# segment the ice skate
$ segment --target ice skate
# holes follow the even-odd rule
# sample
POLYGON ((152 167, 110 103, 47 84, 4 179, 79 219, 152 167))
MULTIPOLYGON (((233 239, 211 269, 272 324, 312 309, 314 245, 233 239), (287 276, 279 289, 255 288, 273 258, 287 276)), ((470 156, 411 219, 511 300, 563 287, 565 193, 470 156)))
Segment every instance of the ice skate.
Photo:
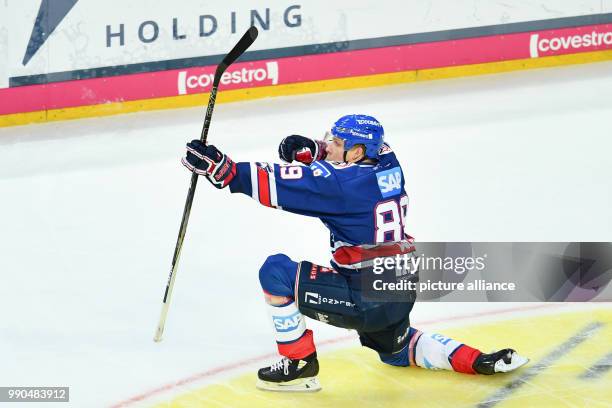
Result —
POLYGON ((316 376, 319 370, 318 361, 316 357, 316 352, 302 359, 298 359, 294 360, 284 357, 278 362, 268 367, 261 368, 258 372, 258 379, 256 387, 263 390, 287 392, 315 392, 321 390, 321 387, 316 376))
POLYGON ((490 354, 481 354, 476 360, 473 365, 473 368, 478 374, 491 375, 496 373, 512 371, 528 363, 530 359, 519 355, 515 350, 507 348, 490 354))

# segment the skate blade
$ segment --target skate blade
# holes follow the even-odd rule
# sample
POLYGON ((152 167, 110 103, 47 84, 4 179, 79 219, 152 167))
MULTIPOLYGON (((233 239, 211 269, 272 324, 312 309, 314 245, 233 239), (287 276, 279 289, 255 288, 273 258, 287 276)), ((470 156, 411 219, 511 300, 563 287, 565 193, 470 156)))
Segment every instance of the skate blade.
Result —
POLYGON ((256 385, 257 388, 265 391, 288 392, 316 392, 321 390, 321 386, 316 376, 307 378, 300 378, 289 382, 279 383, 265 381, 258 379, 256 385))
POLYGON ((518 353, 514 352, 511 357, 511 361, 508 365, 502 360, 497 361, 495 365, 495 372, 509 372, 521 367, 526 364, 530 361, 528 358, 521 356, 518 353))

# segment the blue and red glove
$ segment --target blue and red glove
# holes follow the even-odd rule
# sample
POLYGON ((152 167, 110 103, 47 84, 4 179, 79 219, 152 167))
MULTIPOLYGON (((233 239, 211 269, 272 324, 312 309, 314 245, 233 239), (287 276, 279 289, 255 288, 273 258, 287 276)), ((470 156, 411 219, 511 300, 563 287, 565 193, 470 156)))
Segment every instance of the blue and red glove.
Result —
POLYGON ((290 163, 294 160, 309 165, 314 161, 326 159, 326 143, 322 141, 314 140, 298 135, 291 135, 282 140, 279 146, 279 157, 284 161, 290 163))
POLYGON ((236 164, 226 155, 221 152, 213 145, 206 145, 199 140, 194 140, 187 144, 187 154, 181 161, 183 165, 196 174, 205 176, 214 186, 220 189, 226 187, 236 175, 236 164))

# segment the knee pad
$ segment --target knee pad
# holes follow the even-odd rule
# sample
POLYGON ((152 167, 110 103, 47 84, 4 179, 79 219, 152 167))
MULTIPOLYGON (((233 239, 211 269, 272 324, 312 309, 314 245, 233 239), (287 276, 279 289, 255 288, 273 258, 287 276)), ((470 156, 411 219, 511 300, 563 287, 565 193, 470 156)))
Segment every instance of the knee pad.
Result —
POLYGON ((262 266, 259 271, 259 278, 262 289, 269 294, 277 296, 288 296, 293 297, 298 264, 290 259, 289 257, 283 254, 277 254, 268 257, 262 266))
POLYGON ((393 354, 387 353, 379 353, 380 360, 385 363, 390 365, 404 367, 409 366, 408 349, 407 344, 402 350, 397 353, 393 354))
MULTIPOLYGON (((411 327, 399 326, 403 328, 405 335, 397 337, 394 334, 399 334, 398 332, 394 333, 393 341, 394 339, 399 344, 404 344, 403 348, 398 352, 392 353, 379 352, 379 356, 382 362, 390 365, 407 367, 411 365, 409 352, 411 351, 410 345, 413 344, 413 338, 421 332, 411 327)), ((408 318, 406 319, 408 324, 409 324, 408 318)), ((415 364, 413 360, 412 365, 415 364)))

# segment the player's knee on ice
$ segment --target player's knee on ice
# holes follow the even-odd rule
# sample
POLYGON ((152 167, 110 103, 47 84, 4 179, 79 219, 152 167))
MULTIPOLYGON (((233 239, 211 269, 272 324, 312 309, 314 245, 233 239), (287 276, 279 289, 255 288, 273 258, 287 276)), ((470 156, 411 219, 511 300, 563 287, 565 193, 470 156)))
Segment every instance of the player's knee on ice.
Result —
POLYGON ((259 278, 262 289, 269 294, 276 296, 284 296, 293 297, 298 264, 290 259, 289 257, 283 254, 276 254, 268 257, 262 266, 259 271, 259 278))
MULTIPOLYGON (((418 335, 419 331, 409 326, 406 333, 407 337, 406 345, 399 352, 393 353, 387 353, 379 352, 379 356, 381 361, 387 364, 395 366, 404 367, 410 366, 410 358, 409 354, 411 350, 411 344, 413 348, 415 346, 412 342, 414 336, 418 335)), ((414 361, 412 365, 416 365, 414 361)))
POLYGON ((391 365, 400 367, 404 367, 409 366, 408 352, 408 348, 407 346, 399 352, 394 354, 388 353, 379 353, 380 360, 384 363, 391 365))

